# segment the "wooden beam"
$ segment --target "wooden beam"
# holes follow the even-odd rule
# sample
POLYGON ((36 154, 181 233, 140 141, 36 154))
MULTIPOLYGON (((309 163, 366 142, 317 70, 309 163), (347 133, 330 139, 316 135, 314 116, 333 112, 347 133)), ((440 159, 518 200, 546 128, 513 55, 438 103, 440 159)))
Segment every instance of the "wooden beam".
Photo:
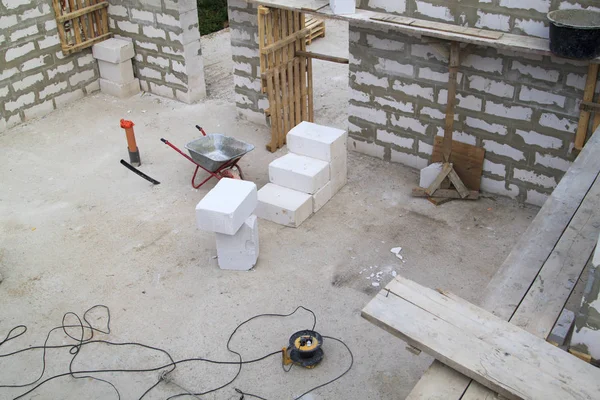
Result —
MULTIPOLYGON (((560 182, 521 238, 517 243, 487 286, 482 302, 482 307, 503 319, 509 320, 527 295, 531 284, 541 272, 546 260, 548 260, 587 194, 596 180, 600 171, 600 159, 597 155, 600 151, 600 129, 594 134, 560 182)), ((463 375, 450 374, 440 361, 435 361, 413 390, 406 400, 421 400, 439 398, 441 393, 465 393, 471 380, 463 375)), ((459 400, 461 396, 449 396, 444 400, 459 400)), ((536 328, 537 333, 541 332, 536 328)))
POLYGON ((90 6, 85 7, 69 13, 61 15, 56 17, 57 23, 64 23, 65 21, 72 20, 90 12, 104 8, 108 7, 108 2, 104 2, 100 3, 90 6))
MULTIPOLYGON (((592 102, 595 91, 598 77, 599 65, 597 64, 589 63, 587 79, 584 91, 583 102, 592 102)), ((590 111, 581 111, 575 138, 575 142, 574 146, 575 150, 581 150, 584 146, 587 135, 590 116, 590 111)))
POLYGON ((304 38, 308 34, 310 33, 310 28, 305 28, 297 32, 292 35, 288 36, 284 39, 279 40, 274 43, 264 47, 260 50, 264 54, 269 53, 286 46, 300 38, 304 38))
POLYGON ((472 200, 477 200, 479 197, 479 191, 470 191, 466 197, 462 197, 456 190, 450 189, 438 189, 431 195, 427 195, 427 189, 418 187, 412 189, 412 196, 417 197, 422 197, 443 198, 457 199, 472 200))
POLYGON ((580 107, 579 107, 581 111, 594 112, 600 112, 600 103, 596 103, 588 101, 583 101, 580 103, 580 107))
POLYGON ((398 276, 387 285, 362 311, 362 316, 408 343, 443 361, 447 365, 479 382, 498 393, 511 399, 559 399, 564 400, 595 399, 600 391, 600 369, 585 363, 541 339, 448 292, 432 290, 398 276))
POLYGON ((449 73, 449 77, 446 112, 444 132, 443 151, 444 162, 449 162, 452 150, 452 141, 454 125, 454 119, 456 99, 458 68, 460 64, 460 44, 457 42, 452 42, 450 46, 449 73))
POLYGON ((433 195, 439 187, 444 179, 445 179, 452 170, 452 164, 447 162, 445 163, 444 163, 441 171, 430 185, 425 191, 425 193, 429 196, 433 195))
POLYGON ((83 48, 85 48, 102 41, 113 36, 113 32, 109 32, 95 38, 91 39, 79 44, 71 46, 63 47, 62 50, 64 54, 70 54, 75 52, 83 48))
POLYGON ((338 63, 344 64, 348 64, 349 60, 345 58, 338 57, 317 53, 306 51, 297 50, 296 53, 297 56, 305 57, 338 63))

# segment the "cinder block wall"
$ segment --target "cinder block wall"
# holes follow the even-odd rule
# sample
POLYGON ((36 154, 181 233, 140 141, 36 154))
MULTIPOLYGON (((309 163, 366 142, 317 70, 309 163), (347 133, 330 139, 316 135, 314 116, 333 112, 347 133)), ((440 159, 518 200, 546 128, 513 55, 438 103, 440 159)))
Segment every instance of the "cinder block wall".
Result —
POLYGON ((361 0, 360 8, 404 15, 424 19, 513 33, 548 38, 548 22, 546 16, 549 11, 558 9, 581 8, 600 11, 600 2, 596 0, 472 0, 465 1, 446 0, 361 0))
POLYGON ((260 64, 258 38, 257 5, 248 3, 244 0, 228 0, 228 9, 231 38, 232 55, 234 63, 234 72, 235 98, 238 114, 256 123, 265 124, 267 120, 264 111, 268 106, 268 98, 261 92, 260 71, 260 64))
POLYGON ((91 55, 91 50, 87 50, 65 57, 61 50, 54 13, 50 0, 1 0, 0 5, 0 132, 29 119, 45 115, 53 110, 99 89, 97 64, 91 55))
POLYGON ((109 22, 111 31, 118 37, 133 40, 136 55, 133 61, 135 77, 139 78, 142 90, 189 103, 194 102, 206 96, 203 61, 202 59, 196 0, 109 0, 109 22))
MULTIPOLYGON (((542 204, 568 168, 573 157, 572 148, 587 71, 587 63, 534 55, 520 54, 481 47, 469 46, 463 53, 459 77, 454 138, 459 141, 484 147, 486 152, 482 182, 482 190, 512 197, 533 204, 542 204)), ((420 39, 389 31, 369 29, 350 25, 350 69, 349 148, 380 158, 418 168, 426 166, 432 151, 434 136, 443 134, 448 75, 447 60, 431 45, 420 39)))

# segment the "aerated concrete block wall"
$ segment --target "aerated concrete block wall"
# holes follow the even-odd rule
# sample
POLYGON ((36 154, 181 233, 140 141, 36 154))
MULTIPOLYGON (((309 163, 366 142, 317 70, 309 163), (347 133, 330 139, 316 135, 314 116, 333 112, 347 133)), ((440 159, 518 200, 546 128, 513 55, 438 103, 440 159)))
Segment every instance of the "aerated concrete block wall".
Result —
POLYGON ((43 116, 56 108, 61 107, 99 89, 97 64, 91 55, 91 49, 67 56, 62 53, 58 36, 54 12, 51 6, 51 0, 0 0, 0 132, 32 118, 43 116))
POLYGON ((547 38, 549 28, 546 16, 549 11, 559 9, 576 8, 600 11, 600 2, 596 0, 465 0, 461 1, 453 0, 361 0, 360 8, 404 15, 423 19, 513 33, 518 34, 547 38))
MULTIPOLYGON (((573 157, 572 149, 587 72, 587 63, 534 55, 521 54, 489 48, 470 46, 463 50, 458 84, 454 139, 486 149, 482 186, 484 191, 505 195, 533 204, 542 204, 568 168, 573 157)), ((349 148, 380 158, 418 168, 426 166, 431 155, 434 138, 443 134, 448 81, 447 58, 421 39, 390 31, 371 29, 350 25, 350 65, 349 148)))
POLYGON ((267 120, 264 111, 268 106, 267 96, 261 92, 260 65, 258 38, 257 5, 248 3, 244 0, 228 0, 228 9, 231 38, 232 55, 234 64, 234 72, 235 98, 238 114, 256 123, 265 124, 267 120))
MULTIPOLYGON (((587 72, 587 63, 473 46, 469 46, 463 53, 459 79, 454 139, 486 148, 482 187, 484 191, 505 195, 528 203, 542 205, 569 166, 573 158, 572 149, 587 72)), ((434 136, 443 134, 448 75, 447 59, 431 44, 423 40, 391 31, 364 28, 350 24, 350 77, 351 97, 349 111, 350 148, 384 159, 418 168, 426 166, 432 151, 434 136)), ((547 12, 554 9, 577 8, 600 10, 597 0, 496 0, 474 1, 416 0, 361 0, 363 8, 425 19, 533 36, 548 37, 547 12)))
POLYGON ((139 78, 142 90, 189 103, 200 100, 206 96, 203 61, 202 59, 196 0, 109 0, 110 4, 108 11, 110 30, 118 37, 132 40, 136 54, 133 61, 135 77, 139 78))

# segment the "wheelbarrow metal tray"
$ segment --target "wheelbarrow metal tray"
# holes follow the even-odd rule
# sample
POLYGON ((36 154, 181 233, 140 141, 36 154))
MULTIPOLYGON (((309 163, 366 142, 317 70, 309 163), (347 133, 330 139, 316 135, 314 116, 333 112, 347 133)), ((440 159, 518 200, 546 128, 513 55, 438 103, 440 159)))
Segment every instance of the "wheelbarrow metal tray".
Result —
POLYGON ((190 155, 195 162, 207 170, 214 172, 224 165, 231 161, 240 157, 254 149, 254 145, 220 134, 209 134, 187 143, 185 147, 189 150, 190 155))

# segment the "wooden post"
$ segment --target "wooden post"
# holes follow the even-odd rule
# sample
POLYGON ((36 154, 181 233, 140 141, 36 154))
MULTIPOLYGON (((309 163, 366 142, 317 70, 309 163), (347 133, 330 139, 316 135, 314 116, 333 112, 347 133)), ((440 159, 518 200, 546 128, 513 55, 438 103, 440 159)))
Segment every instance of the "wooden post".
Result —
POLYGON ((451 48, 449 62, 449 76, 448 95, 446 112, 443 149, 444 162, 449 162, 452 149, 453 130, 457 84, 458 69, 460 64, 460 44, 457 42, 451 42, 451 48))
MULTIPOLYGON (((579 151, 583 148, 587 135, 588 127, 591 114, 589 111, 581 111, 575 139, 574 149, 579 151)), ((594 94, 598 77, 599 66, 598 64, 590 63, 588 70, 588 74, 584 94, 583 101, 588 102, 593 101, 594 94)), ((596 123, 597 118, 595 118, 596 123)))

